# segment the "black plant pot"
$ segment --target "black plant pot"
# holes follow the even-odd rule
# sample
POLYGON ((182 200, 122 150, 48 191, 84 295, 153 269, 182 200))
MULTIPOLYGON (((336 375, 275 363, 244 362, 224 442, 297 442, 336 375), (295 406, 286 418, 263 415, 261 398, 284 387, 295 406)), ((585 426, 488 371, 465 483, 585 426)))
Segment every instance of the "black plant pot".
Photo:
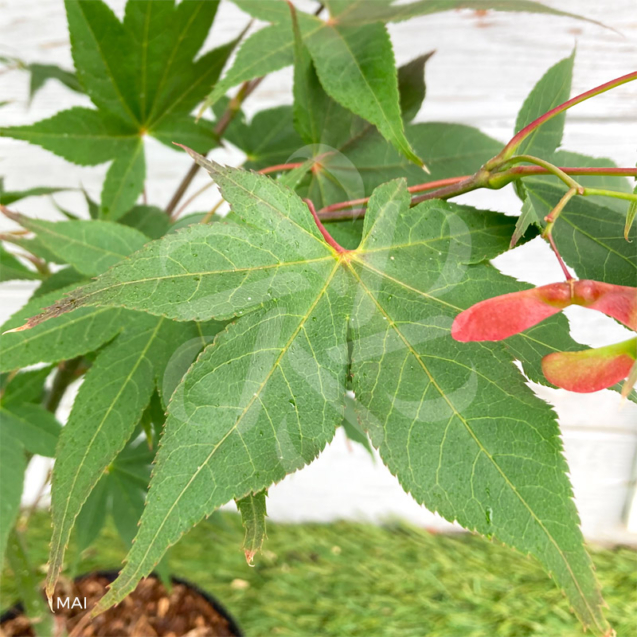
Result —
MULTIPOLYGON (((234 637, 244 637, 244 634, 234 618, 220 602, 210 594, 194 584, 184 579, 172 576, 171 580, 173 584, 181 584, 205 599, 215 612, 227 621, 228 627, 234 637)), ((23 603, 19 602, 0 614, 0 628, 4 623, 17 617, 24 613, 23 603)), ((81 580, 90 576, 96 576, 106 578, 109 582, 113 582, 118 576, 118 571, 114 569, 112 570, 103 570, 95 571, 83 574, 75 578, 76 582, 81 580)), ((158 577, 155 573, 151 573, 150 577, 158 577)))

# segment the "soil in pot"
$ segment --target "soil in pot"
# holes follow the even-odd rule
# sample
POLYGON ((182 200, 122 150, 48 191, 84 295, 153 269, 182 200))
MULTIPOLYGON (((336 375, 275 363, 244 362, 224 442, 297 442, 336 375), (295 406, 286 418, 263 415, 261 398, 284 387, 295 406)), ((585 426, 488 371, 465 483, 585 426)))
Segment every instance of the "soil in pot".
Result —
MULTIPOLYGON (((241 633, 225 610, 203 592, 180 580, 175 579, 170 593, 158 578, 152 576, 140 582, 136 589, 116 607, 95 618, 92 623, 83 630, 82 637, 240 637, 241 633)), ((69 633, 105 593, 108 585, 114 580, 113 573, 94 573, 57 585, 56 597, 86 600, 86 610, 77 608, 62 608, 56 611, 55 620, 58 626, 63 623, 69 633)), ((5 637, 32 637, 34 633, 27 617, 11 609, 3 618, 0 628, 5 637)))

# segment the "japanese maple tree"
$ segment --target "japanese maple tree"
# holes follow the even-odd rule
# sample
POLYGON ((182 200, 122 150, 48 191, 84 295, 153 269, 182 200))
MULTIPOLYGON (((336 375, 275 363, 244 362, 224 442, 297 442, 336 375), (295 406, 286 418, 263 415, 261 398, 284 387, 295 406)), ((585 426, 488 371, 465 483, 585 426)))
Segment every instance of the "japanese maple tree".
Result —
POLYGON ((586 392, 610 387, 635 401, 637 340, 582 352, 560 311, 573 303, 603 313, 637 332, 635 217, 637 194, 626 177, 637 177, 637 170, 561 149, 567 109, 637 78, 637 71, 570 98, 574 53, 549 69, 522 105, 511 141, 505 145, 473 128, 453 123, 412 123, 425 97, 426 54, 397 69, 386 24, 457 8, 547 13, 584 20, 530 1, 325 0, 311 15, 284 1, 234 0, 241 9, 269 25, 200 54, 218 8, 215 0, 128 0, 122 22, 102 0, 65 0, 75 72, 19 62, 32 76, 33 93, 51 77, 90 97, 94 108, 75 107, 32 125, 0 128, 0 135, 28 141, 82 166, 110 162, 99 203, 86 196, 89 217, 64 209, 65 220, 49 222, 19 213, 20 199, 56 190, 0 191, 1 211, 21 228, 2 234, 2 279, 41 280, 30 301, 3 326, 0 552, 15 560, 16 530, 25 464, 35 454, 52 457, 52 538, 46 593, 52 596, 74 527, 80 549, 91 544, 109 513, 131 548, 122 572, 93 614, 121 601, 187 531, 226 502, 235 500, 246 526, 245 554, 250 562, 264 542, 267 488, 316 459, 342 424, 351 438, 377 449, 384 463, 416 501, 447 519, 536 557, 565 592, 580 621, 598 635, 611 634, 590 559, 584 546, 554 410, 530 390, 528 380, 586 392), (194 158, 194 164, 164 209, 138 203, 144 189, 147 134, 194 158), (541 234, 564 268, 565 280, 535 289, 497 271, 490 260, 541 234), (241 109, 264 75, 294 64, 294 104, 260 111, 248 123, 241 109), (183 197, 200 167, 206 169, 232 212, 221 217, 215 208, 182 216, 183 197), (453 197, 477 189, 497 189, 511 185, 520 197, 519 217, 452 203, 453 197), (204 155, 228 142, 246 153, 244 167, 225 167, 204 155), (70 383, 84 377, 64 428, 53 415, 70 383), (357 425, 344 414, 353 392, 357 425))

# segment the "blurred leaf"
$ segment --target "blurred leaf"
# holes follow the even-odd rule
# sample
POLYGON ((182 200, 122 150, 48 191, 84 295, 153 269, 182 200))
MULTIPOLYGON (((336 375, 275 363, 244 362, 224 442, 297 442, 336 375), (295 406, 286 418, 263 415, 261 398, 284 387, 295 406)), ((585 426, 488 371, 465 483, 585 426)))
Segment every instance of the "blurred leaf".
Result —
POLYGON ((10 403, 0 407, 0 417, 2 426, 11 436, 19 441, 27 452, 47 457, 54 457, 58 438, 62 427, 53 414, 41 406, 31 403, 18 404, 10 403))
POLYGON ((204 154, 213 148, 218 145, 218 139, 213 130, 214 124, 208 120, 200 119, 196 122, 194 117, 185 117, 182 115, 168 117, 162 120, 158 127, 153 130, 153 137, 175 150, 174 142, 179 143, 190 147, 200 153, 204 154))
POLYGON ((34 63, 27 66, 30 73, 30 81, 29 98, 31 102, 37 93, 44 85, 48 80, 53 79, 57 80, 73 91, 79 93, 84 93, 84 90, 77 78, 76 74, 70 71, 63 69, 56 65, 34 63))
POLYGON ((320 82, 327 93, 339 103, 376 126, 381 133, 402 154, 417 165, 423 164, 413 151, 405 135, 400 109, 397 77, 391 41, 384 25, 370 25, 359 27, 344 27, 328 25, 306 39, 320 82))
POLYGON ((44 295, 46 295, 66 287, 76 286, 83 282, 86 282, 86 276, 80 273, 72 267, 68 266, 61 269, 47 277, 34 292, 31 299, 36 299, 44 295))
POLYGON ((4 247, 0 244, 0 282, 15 280, 37 280, 42 278, 41 274, 34 270, 29 269, 24 265, 13 255, 6 251, 4 247))
MULTIPOLYGON (((180 217, 170 224, 170 228, 167 234, 171 234, 176 232, 191 225, 201 223, 208 213, 206 212, 195 212, 180 217)), ((221 220, 221 217, 214 215, 211 221, 221 220)))
POLYGON ((22 371, 16 374, 2 374, 2 404, 34 403, 40 404, 44 390, 44 382, 51 372, 51 366, 47 366, 39 369, 22 371))
MULTIPOLYGON (((579 278, 588 279, 621 285, 634 287, 637 279, 637 251, 632 243, 626 241, 624 235, 626 215, 606 206, 601 203, 601 198, 574 197, 567 205, 555 223, 552 234, 559 250, 566 263, 574 268, 579 278)), ((560 200, 563 194, 563 189, 554 185, 537 181, 526 185, 533 206, 540 218, 544 218, 560 200)), ((637 228, 632 228, 629 237, 632 242, 637 238, 637 228)))
POLYGON ((0 178, 0 204, 8 206, 15 202, 29 197, 46 195, 67 190, 64 188, 42 187, 35 187, 20 191, 8 191, 4 189, 4 182, 3 178, 0 178))
POLYGON ((226 132, 224 138, 247 154, 246 168, 257 170, 266 167, 287 162, 299 148, 303 146, 303 141, 293 126, 291 106, 281 106, 256 113, 249 124, 238 121, 233 122, 226 132))
POLYGON ((424 68, 426 63, 434 52, 430 52, 414 59, 398 69, 398 79, 400 99, 400 106, 403 118, 407 122, 411 121, 418 113, 425 98, 426 90, 424 75, 424 68))
POLYGON ((110 496, 108 480, 108 476, 104 475, 99 480, 83 505, 76 521, 76 535, 78 546, 80 553, 90 546, 97 538, 105 523, 110 505, 110 496))
POLYGON ((361 428, 356 414, 355 403, 355 399, 346 394, 345 399, 345 413, 342 425, 345 434, 348 439, 360 445, 370 454, 371 458, 375 461, 375 456, 369 439, 367 435, 361 428))
POLYGON ((167 232, 170 225, 170 220, 163 210, 155 206, 143 205, 139 205, 134 207, 127 213, 119 219, 119 223, 129 226, 138 230, 151 239, 157 239, 163 236, 167 232))
POLYGON ((35 233, 39 241, 49 250, 86 276, 93 276, 104 271, 117 262, 143 246, 149 239, 136 229, 106 221, 72 221, 52 222, 36 219, 18 214, 12 214, 11 218, 27 229, 35 233))
POLYGON ((18 516, 23 488, 24 476, 27 464, 24 450, 20 442, 6 431, 4 426, 0 426, 0 569, 2 568, 9 535, 18 516))

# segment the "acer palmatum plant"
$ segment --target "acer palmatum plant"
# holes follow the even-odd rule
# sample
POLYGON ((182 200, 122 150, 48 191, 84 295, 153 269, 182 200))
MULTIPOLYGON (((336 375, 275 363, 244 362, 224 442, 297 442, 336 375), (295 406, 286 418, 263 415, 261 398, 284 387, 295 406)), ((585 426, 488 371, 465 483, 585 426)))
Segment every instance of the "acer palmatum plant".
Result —
MULTIPOLYGON (((32 125, 0 129, 0 135, 32 142, 81 166, 110 162, 99 203, 86 197, 90 219, 64 209, 65 220, 53 222, 22 215, 14 204, 24 197, 52 193, 55 189, 0 193, 3 213, 21 227, 2 234, 2 278, 42 280, 29 302, 4 325, 2 340, 2 549, 19 566, 21 539, 16 522, 26 462, 34 453, 56 458, 51 484, 53 528, 46 593, 53 595, 74 526, 80 550, 92 543, 108 513, 131 550, 121 573, 92 615, 122 600, 188 529, 234 498, 246 525, 245 555, 251 562, 264 541, 267 488, 315 459, 342 424, 354 439, 373 446, 406 491, 428 509, 537 558, 566 594, 577 617, 596 635, 610 634, 601 595, 581 536, 554 411, 528 388, 526 379, 589 392, 624 381, 624 395, 634 400, 635 340, 581 353, 560 310, 572 303, 600 311, 636 330, 634 194, 627 180, 637 169, 560 150, 566 109, 637 78, 633 72, 569 100, 574 54, 548 70, 522 106, 514 135, 506 146, 471 127, 444 123, 412 124, 425 96, 425 55, 396 70, 386 23, 457 7, 457 2, 397 4, 391 1, 330 0, 311 16, 282 1, 234 0, 245 11, 270 25, 199 55, 214 20, 217 1, 128 1, 122 23, 103 1, 66 0, 75 72, 9 60, 31 72, 32 94, 51 77, 89 96, 94 108, 75 107, 32 125), (563 265, 566 281, 534 289, 500 273, 488 262, 540 232, 563 265), (189 153, 196 160, 164 210, 139 203, 145 184, 145 135, 189 153), (294 63, 294 104, 260 111, 248 123, 240 108, 266 74, 294 63), (497 189, 513 183, 522 202, 519 218, 449 202, 454 196, 478 189, 497 189), (200 213, 183 215, 183 208, 206 192, 207 186, 183 200, 197 169, 206 168, 223 199, 200 213), (224 167, 204 155, 228 142, 247 154, 243 168, 224 167), (63 429, 54 414, 70 383, 84 377, 63 429), (343 418, 352 391, 358 424, 343 418), (216 214, 222 200, 231 206, 227 217, 216 214)), ((470 7, 561 14, 536 2, 485 2, 470 7)), ((28 613, 39 613, 36 594, 28 613)))

